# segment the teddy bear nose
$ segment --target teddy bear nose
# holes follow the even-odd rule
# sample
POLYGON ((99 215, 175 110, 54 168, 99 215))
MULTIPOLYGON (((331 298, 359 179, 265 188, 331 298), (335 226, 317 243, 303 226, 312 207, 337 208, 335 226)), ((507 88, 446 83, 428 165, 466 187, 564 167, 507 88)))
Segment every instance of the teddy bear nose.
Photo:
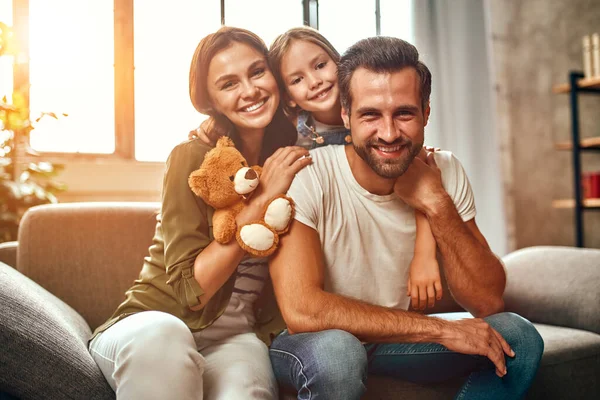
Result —
POLYGON ((245 175, 245 179, 249 180, 253 180, 258 178, 257 174, 253 169, 249 169, 246 173, 245 175))

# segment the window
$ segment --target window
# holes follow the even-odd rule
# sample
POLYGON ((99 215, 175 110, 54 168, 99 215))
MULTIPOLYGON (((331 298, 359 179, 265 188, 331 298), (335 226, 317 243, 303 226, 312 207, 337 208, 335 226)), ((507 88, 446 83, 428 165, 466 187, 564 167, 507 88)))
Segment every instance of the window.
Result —
MULTIPOLYGON (((5 55, 0 57, 0 98, 6 96, 9 102, 10 100, 10 96, 13 90, 13 68, 12 66, 13 60, 12 56, 5 55)), ((8 26, 12 26, 12 0, 0 0, 0 14, 1 16, 0 21, 8 26)))
POLYGON ((387 36, 392 36, 400 38, 414 44, 413 15, 413 8, 412 4, 414 0, 380 0, 381 14, 381 18, 380 25, 381 29, 380 34, 387 36))
POLYGON ((302 1, 296 0, 262 0, 258 1, 238 0, 225 0, 225 21, 226 25, 235 26, 247 29, 259 35, 265 42, 268 47, 278 35, 293 27, 303 26, 302 1))
MULTIPOLYGON (((355 2, 350 6, 346 0, 320 0, 319 5, 319 30, 334 46, 342 54, 349 47, 357 41, 377 34, 377 1, 374 0, 355 2)), ((412 20, 412 0, 379 0, 380 12, 380 30, 379 34, 387 36, 394 36, 414 43, 412 20)))
POLYGON ((58 113, 67 113, 68 117, 60 120, 44 119, 31 136, 31 145, 39 151, 95 153, 109 154, 115 151, 114 126, 115 122, 114 87, 114 46, 113 5, 111 1, 47 0, 29 0, 30 70, 30 110, 33 118, 43 111, 50 111, 58 113))
POLYGON ((375 0, 354 2, 350 5, 346 0, 323 0, 319 2, 318 16, 319 18, 319 30, 341 54, 350 46, 360 39, 376 35, 376 15, 375 0))
MULTIPOLYGON (((33 118, 41 111, 65 112, 70 116, 58 120, 46 119, 32 132, 31 143, 36 150, 61 153, 87 153, 148 161, 164 161, 171 149, 205 118, 194 110, 189 100, 188 89, 189 68, 193 52, 200 39, 220 26, 222 13, 226 24, 246 28, 260 35, 268 46, 278 34, 292 27, 302 25, 305 0, 147 0, 111 0, 93 1, 71 0, 0 0, 0 14, 5 23, 11 25, 12 7, 29 3, 29 59, 30 106, 33 118)), ((396 36, 412 41, 411 0, 363 0, 350 3, 344 0, 319 0, 318 5, 318 24, 322 33, 342 52, 357 40, 378 33, 396 36), (381 17, 377 20, 377 4, 381 17)), ((0 95, 12 92, 12 57, 0 57, 0 95)))
POLYGON ((206 118, 194 109, 189 98, 189 68, 195 48, 203 37, 219 28, 220 24, 220 6, 219 1, 171 0, 168 4, 161 0, 136 0, 134 4, 134 53, 135 75, 134 81, 135 107, 135 159, 143 161, 164 161, 173 147, 187 138, 187 133, 206 118))

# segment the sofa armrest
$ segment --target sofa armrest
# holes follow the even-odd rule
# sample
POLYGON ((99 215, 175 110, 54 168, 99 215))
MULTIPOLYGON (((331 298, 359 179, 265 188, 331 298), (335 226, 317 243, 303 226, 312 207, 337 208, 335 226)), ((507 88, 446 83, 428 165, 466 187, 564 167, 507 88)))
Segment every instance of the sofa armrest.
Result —
POLYGON ((600 333, 600 250, 565 247, 538 246, 519 250, 509 254, 503 258, 507 271, 507 285, 504 297, 506 311, 514 312, 534 322, 580 329, 600 333))
POLYGON ((7 392, 19 398, 28 399, 88 399, 105 400, 114 399, 114 393, 88 351, 87 341, 91 334, 89 326, 79 314, 69 306, 15 269, 0 262, 0 343, 2 343, 2 354, 0 358, 0 392, 7 392))
POLYGON ((0 262, 4 263, 16 269, 17 257, 17 251, 18 243, 19 242, 15 241, 0 243, 0 262))

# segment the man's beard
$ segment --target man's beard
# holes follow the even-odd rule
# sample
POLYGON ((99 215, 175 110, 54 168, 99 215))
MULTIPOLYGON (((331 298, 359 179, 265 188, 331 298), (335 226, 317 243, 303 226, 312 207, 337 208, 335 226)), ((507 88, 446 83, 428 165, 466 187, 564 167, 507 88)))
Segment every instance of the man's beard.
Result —
POLYGON ((402 137, 391 143, 387 143, 378 139, 371 140, 363 146, 353 145, 356 152, 369 166, 375 173, 384 178, 393 179, 397 178, 403 174, 408 168, 414 159, 420 152, 424 142, 414 144, 410 138, 402 137), (399 145, 404 148, 408 148, 409 152, 404 152, 401 157, 393 159, 387 159, 379 157, 375 151, 374 146, 397 146, 399 145))

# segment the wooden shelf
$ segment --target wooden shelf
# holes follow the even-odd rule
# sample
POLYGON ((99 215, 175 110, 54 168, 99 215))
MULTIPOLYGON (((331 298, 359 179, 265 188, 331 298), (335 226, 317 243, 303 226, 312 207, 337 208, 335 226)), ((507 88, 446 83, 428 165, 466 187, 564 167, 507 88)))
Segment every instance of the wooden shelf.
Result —
MULTIPOLYGON (((552 203, 552 207, 562 209, 568 208, 566 209, 571 209, 575 207, 575 201, 572 199, 563 199, 559 200, 554 200, 552 203)), ((600 208, 600 198, 595 198, 591 199, 583 199, 583 208, 600 208)))
MULTIPOLYGON (((582 79, 578 81, 578 87, 583 88, 600 88, 600 77, 595 77, 593 78, 582 79)), ((559 93, 569 93, 571 88, 569 83, 562 84, 553 86, 553 92, 558 94, 559 93)))
MULTIPOLYGON (((585 138, 580 141, 580 148, 600 148, 600 137, 592 137, 590 138, 585 138)), ((557 150, 571 150, 573 146, 571 142, 559 142, 554 144, 557 150)))

